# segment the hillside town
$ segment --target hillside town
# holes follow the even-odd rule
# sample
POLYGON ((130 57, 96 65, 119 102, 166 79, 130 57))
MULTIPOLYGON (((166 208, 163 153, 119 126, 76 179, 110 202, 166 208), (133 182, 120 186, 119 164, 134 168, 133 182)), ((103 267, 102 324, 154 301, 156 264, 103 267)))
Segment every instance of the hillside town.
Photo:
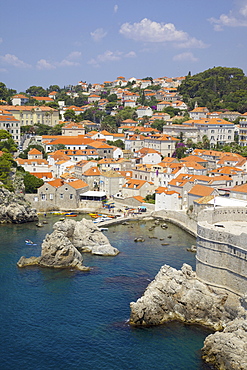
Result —
POLYGON ((0 108, 0 130, 5 130, 10 133, 18 149, 14 155, 18 167, 43 181, 35 193, 30 195, 29 200, 36 209, 44 211, 59 209, 81 209, 86 200, 99 200, 126 201, 135 208, 152 204, 153 210, 182 210, 190 214, 197 214, 206 207, 225 206, 247 206, 247 161, 246 157, 232 150, 234 143, 240 147, 247 146, 247 112, 242 113, 235 111, 211 111, 195 102, 192 108, 187 105, 179 91, 179 87, 186 77, 168 78, 125 79, 122 75, 114 81, 107 81, 102 84, 89 84, 81 81, 66 92, 69 104, 57 98, 58 92, 54 90, 43 96, 34 96, 30 97, 26 94, 15 94, 7 101, 2 100, 0 108), (55 134, 39 133, 34 129, 39 126, 55 129, 55 134), (79 106, 74 104, 79 99, 85 103, 79 106), (90 119, 85 119, 87 112, 90 119))

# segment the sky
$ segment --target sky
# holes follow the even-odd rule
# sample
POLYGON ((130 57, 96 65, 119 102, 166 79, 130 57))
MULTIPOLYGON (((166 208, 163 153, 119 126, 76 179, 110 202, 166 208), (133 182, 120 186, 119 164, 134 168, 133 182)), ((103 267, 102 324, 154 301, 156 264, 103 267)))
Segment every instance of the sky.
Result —
POLYGON ((24 92, 31 86, 35 85, 47 88, 51 85, 65 86, 77 85, 80 80, 89 83, 101 83, 111 81, 122 75, 126 78, 169 77, 185 76, 190 71, 193 75, 215 66, 236 67, 243 69, 247 74, 247 0, 87 0, 21 0, 9 0, 1 2, 0 15, 0 80, 9 88, 24 92))

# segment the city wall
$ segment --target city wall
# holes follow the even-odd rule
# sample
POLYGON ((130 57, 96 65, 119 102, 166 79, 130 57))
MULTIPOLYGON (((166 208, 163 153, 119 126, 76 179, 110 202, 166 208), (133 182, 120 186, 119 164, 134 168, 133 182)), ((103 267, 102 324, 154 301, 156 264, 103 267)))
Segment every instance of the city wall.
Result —
POLYGON ((184 230, 196 237, 197 233, 197 220, 194 218, 188 215, 183 211, 163 210, 158 211, 152 212, 152 216, 155 217, 161 217, 164 221, 168 221, 180 227, 184 230))
POLYGON ((247 219, 247 209, 243 208, 228 207, 224 208, 208 209, 200 212, 198 217, 197 238, 196 272, 199 279, 206 283, 220 288, 224 288, 236 294, 241 295, 245 294, 247 290, 247 229, 244 229, 247 219), (238 224, 241 229, 236 230, 231 226, 234 222, 238 224), (224 222, 228 225, 226 228, 224 222))

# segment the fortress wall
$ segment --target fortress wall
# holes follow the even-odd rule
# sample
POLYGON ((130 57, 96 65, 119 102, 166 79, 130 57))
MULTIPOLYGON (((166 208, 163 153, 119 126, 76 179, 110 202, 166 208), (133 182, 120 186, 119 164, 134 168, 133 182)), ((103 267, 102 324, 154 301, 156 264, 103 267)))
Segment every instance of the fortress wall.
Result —
POLYGON ((243 296, 247 291, 247 230, 238 234, 232 230, 225 230, 221 226, 220 222, 228 221, 239 222, 247 222, 247 210, 244 208, 230 208, 210 209, 202 211, 199 215, 197 235, 196 271, 198 278, 209 284, 228 289, 233 292, 243 296), (218 223, 218 227, 214 225, 218 223))

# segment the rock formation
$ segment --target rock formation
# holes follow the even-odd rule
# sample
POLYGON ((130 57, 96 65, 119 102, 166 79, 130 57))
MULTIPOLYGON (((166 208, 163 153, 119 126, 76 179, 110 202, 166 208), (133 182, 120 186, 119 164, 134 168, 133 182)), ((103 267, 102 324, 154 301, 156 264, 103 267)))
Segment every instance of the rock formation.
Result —
POLYGON ((15 192, 11 192, 3 187, 0 182, 0 223, 22 223, 34 221, 38 221, 38 217, 36 211, 30 207, 29 203, 25 201, 24 193, 24 189, 22 190, 18 188, 15 192))
POLYGON ((204 346, 202 350, 202 356, 205 361, 209 363, 213 363, 218 369, 225 370, 247 370, 247 322, 246 318, 238 318, 227 324, 223 332, 217 332, 209 336, 205 339, 204 346))
POLYGON ((42 251, 40 257, 31 257, 29 258, 21 257, 17 264, 19 268, 32 265, 37 265, 43 267, 64 268, 66 267, 78 269, 82 271, 87 271, 90 269, 82 265, 83 259, 81 253, 74 247, 69 238, 65 236, 62 232, 55 230, 51 235, 47 235, 45 239, 42 244, 42 251))
POLYGON ((204 344, 203 351, 203 357, 207 362, 212 363, 218 368, 222 370, 228 370, 247 369, 247 302, 247 298, 240 301, 231 295, 220 289, 213 288, 199 281, 189 265, 184 264, 181 271, 165 265, 160 270, 153 281, 148 286, 143 296, 130 304, 131 309, 130 324, 137 325, 155 325, 174 320, 204 325, 215 330, 224 330, 221 332, 217 332, 207 337, 204 344))
POLYGON ((92 221, 83 218, 81 221, 76 221, 68 219, 58 222, 54 224, 53 228, 62 232, 69 238, 74 246, 79 250, 83 252, 89 252, 96 255, 113 256, 117 255, 119 253, 118 249, 111 246, 108 239, 92 221))
POLYGON ((20 267, 35 265, 46 267, 63 268, 67 267, 74 268, 85 271, 90 269, 82 265, 83 259, 80 251, 85 252, 90 252, 95 255, 114 256, 120 252, 111 246, 107 238, 92 221, 83 219, 81 221, 67 220, 57 222, 53 225, 54 230, 52 234, 46 236, 46 237, 42 244, 42 251, 40 257, 31 257, 29 258, 21 257, 17 264, 20 267))

